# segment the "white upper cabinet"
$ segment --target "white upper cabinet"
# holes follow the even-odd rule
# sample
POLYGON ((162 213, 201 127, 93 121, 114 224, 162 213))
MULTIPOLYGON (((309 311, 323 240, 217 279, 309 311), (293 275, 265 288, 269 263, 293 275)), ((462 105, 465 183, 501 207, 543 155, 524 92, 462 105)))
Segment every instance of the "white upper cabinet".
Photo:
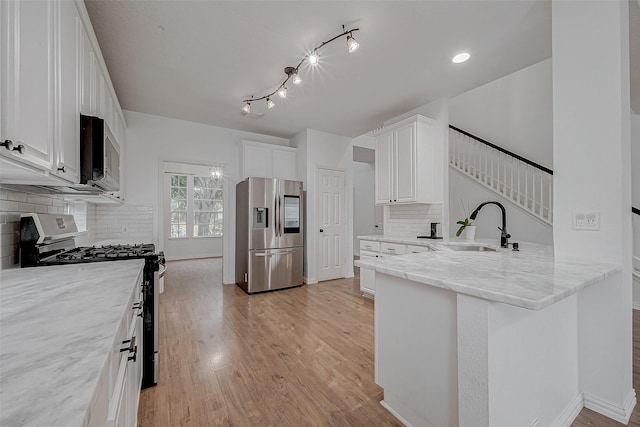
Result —
POLYGON ((4 142, 8 140, 12 141, 13 149, 0 146, 0 155, 44 169, 51 170, 53 164, 54 88, 54 25, 55 3, 47 1, 1 1, 0 5, 1 25, 1 75, 1 132, 0 139, 4 142))
POLYGON ((242 141, 241 145, 242 179, 249 177, 257 177, 276 178, 290 180, 297 180, 297 160, 295 148, 248 141, 242 141))
POLYGON ((57 115, 55 136, 56 142, 54 174, 73 183, 79 182, 80 171, 79 138, 80 121, 79 116, 81 91, 78 82, 81 65, 81 53, 80 49, 83 31, 82 23, 74 3, 66 1, 59 3, 59 12, 56 20, 58 39, 56 44, 58 61, 56 72, 58 76, 57 109, 57 115))
POLYGON ((52 185, 77 184, 80 177, 80 114, 102 117, 112 131, 120 151, 124 152, 125 125, 121 110, 116 98, 83 1, 79 0, 16 0, 12 1, 0 1, 0 94, 0 142, 11 141, 0 146, 0 183, 52 185))
POLYGON ((433 136, 433 120, 426 117, 417 115, 384 128, 376 136, 375 186, 376 204, 411 203, 441 203, 443 199, 443 165, 444 161, 442 143, 437 141, 433 136))
POLYGON ((392 172, 394 168, 394 158, 393 154, 394 148, 394 131, 389 131, 378 136, 376 140, 375 161, 375 178, 376 200, 376 204, 387 204, 393 202, 392 181, 392 172))

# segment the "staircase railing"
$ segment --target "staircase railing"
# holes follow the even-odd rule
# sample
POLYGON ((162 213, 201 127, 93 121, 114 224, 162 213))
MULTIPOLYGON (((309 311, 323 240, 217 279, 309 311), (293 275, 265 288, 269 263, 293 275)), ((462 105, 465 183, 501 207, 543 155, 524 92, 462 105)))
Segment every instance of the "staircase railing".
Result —
POLYGON ((491 189, 543 222, 552 225, 553 221, 553 171, 530 160, 504 149, 454 126, 449 125, 449 165, 482 185, 491 189))

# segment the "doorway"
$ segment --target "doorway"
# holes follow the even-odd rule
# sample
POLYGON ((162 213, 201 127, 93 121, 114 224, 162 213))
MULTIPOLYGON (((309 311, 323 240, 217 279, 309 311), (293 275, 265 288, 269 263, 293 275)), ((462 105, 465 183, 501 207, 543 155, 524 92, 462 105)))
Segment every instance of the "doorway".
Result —
POLYGON ((357 236, 383 234, 383 205, 375 205, 375 150, 370 148, 355 146, 353 148, 353 215, 354 219, 353 230, 353 241, 354 255, 359 257, 359 244, 357 236))
POLYGON ((191 259, 222 256, 224 192, 224 173, 222 168, 217 166, 172 162, 164 161, 163 167, 161 204, 162 208, 162 219, 161 223, 165 256, 167 260, 191 259))

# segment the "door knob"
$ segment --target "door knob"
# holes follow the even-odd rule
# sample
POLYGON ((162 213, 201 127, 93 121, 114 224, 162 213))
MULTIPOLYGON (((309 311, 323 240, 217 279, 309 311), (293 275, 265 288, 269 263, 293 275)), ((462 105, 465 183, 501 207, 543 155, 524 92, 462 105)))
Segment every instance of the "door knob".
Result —
POLYGON ((320 232, 324 232, 324 230, 322 229, 320 229, 320 232))

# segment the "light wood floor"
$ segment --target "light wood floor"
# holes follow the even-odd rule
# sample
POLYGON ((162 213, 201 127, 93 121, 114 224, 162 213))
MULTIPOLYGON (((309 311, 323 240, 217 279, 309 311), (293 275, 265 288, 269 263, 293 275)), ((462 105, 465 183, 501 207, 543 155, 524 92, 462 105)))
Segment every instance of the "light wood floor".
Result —
POLYGON ((379 403, 383 391, 373 382, 373 302, 361 297, 354 287, 354 279, 332 281, 316 285, 248 296, 236 285, 221 285, 221 258, 173 262, 169 263, 165 281, 165 291, 160 301, 160 377, 158 386, 141 391, 139 426, 402 426, 379 403))
MULTIPOLYGON (((269 293, 248 296, 235 285, 222 285, 222 259, 206 259, 170 262, 160 303, 160 381, 158 386, 141 391, 139 421, 141 427, 186 426, 402 426, 378 403, 382 398, 382 390, 373 382, 373 302, 360 296, 358 277, 269 293)), ((572 427, 623 425, 584 408, 572 427)), ((640 316, 634 312, 634 356, 640 354, 640 316)), ((640 384, 640 358, 634 357, 634 384, 640 384)), ((637 405, 629 425, 640 427, 640 409, 637 405)))

